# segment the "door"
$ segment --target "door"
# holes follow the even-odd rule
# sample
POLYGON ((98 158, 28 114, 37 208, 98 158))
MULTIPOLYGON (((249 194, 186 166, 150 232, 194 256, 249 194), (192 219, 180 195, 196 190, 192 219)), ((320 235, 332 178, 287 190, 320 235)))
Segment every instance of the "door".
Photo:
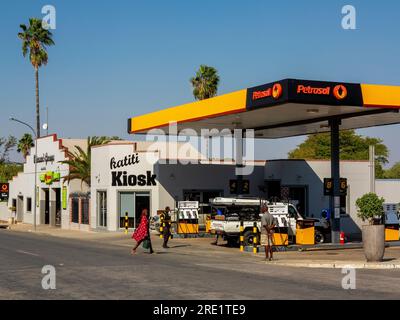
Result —
POLYGON ((16 210, 17 215, 16 217, 17 221, 23 221, 24 204, 24 200, 23 196, 18 196, 18 198, 16 208, 17 212, 16 210))
POLYGON ((48 225, 50 222, 50 204, 49 193, 49 189, 44 189, 45 197, 44 196, 45 200, 44 215, 45 221, 43 223, 48 225))
POLYGON ((141 214, 143 209, 147 209, 149 212, 151 218, 150 198, 150 194, 148 193, 136 193, 135 200, 135 228, 137 227, 140 222, 140 220, 141 214))
POLYGON ((55 226, 60 227, 61 225, 61 190, 60 188, 57 188, 53 189, 55 193, 55 226))
POLYGON ((307 198, 306 187, 304 186, 296 186, 294 187, 290 187, 289 190, 289 198, 291 201, 293 203, 292 201, 295 201, 295 205, 297 209, 301 216, 305 217, 308 216, 307 207, 307 198))
POLYGON ((107 227, 107 192, 105 191, 98 191, 97 194, 97 225, 100 227, 107 227))

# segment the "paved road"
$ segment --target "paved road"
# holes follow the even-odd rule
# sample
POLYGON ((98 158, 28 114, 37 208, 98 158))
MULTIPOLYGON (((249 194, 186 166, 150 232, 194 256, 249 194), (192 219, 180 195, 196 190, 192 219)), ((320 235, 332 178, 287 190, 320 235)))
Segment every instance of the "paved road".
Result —
POLYGON ((129 248, 89 241, 82 241, 0 230, 0 299, 231 299, 361 299, 400 299, 400 270, 357 270, 357 290, 343 290, 341 286, 342 275, 341 270, 331 269, 309 269, 271 266, 267 265, 257 258, 230 254, 226 250, 220 253, 205 254, 191 253, 190 248, 177 245, 168 251, 158 250, 157 254, 151 255, 140 252, 135 256, 129 256, 129 248), (41 270, 44 265, 52 265, 56 267, 57 290, 43 290, 41 286, 42 275, 41 270))

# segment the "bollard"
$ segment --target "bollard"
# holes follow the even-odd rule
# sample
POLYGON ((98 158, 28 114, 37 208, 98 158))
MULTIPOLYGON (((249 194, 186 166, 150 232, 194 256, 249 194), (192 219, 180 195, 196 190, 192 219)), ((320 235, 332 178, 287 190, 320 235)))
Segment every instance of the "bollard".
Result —
POLYGON ((128 234, 129 223, 128 222, 128 212, 126 212, 125 215, 125 234, 128 234))
POLYGON ((160 235, 160 239, 163 239, 163 226, 164 222, 163 222, 164 220, 163 215, 160 215, 160 225, 159 229, 160 235))
POLYGON ((257 254, 257 222, 254 222, 253 227, 253 253, 256 254, 257 254))
POLYGON ((240 251, 243 252, 244 250, 244 234, 243 236, 244 228, 244 223, 242 219, 240 222, 240 251))

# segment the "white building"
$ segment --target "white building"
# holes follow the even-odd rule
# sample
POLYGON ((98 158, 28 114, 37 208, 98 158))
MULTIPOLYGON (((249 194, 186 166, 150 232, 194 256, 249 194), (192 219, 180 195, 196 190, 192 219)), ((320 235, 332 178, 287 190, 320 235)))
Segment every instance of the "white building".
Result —
MULTIPOLYGON (((74 152, 76 144, 85 150, 87 146, 87 139, 59 139, 55 134, 37 139, 37 158, 34 157, 36 147, 32 147, 21 172, 10 181, 10 188, 8 207, 15 207, 15 213, 10 212, 10 215, 14 214, 17 221, 33 224, 34 218, 33 210, 36 205, 36 225, 44 224, 61 227, 66 229, 73 228, 79 228, 84 219, 74 222, 71 218, 70 195, 76 193, 87 193, 89 190, 88 186, 77 180, 71 181, 69 184, 64 181, 63 177, 67 175, 69 171, 69 166, 60 162, 67 159, 67 150, 74 152), (37 174, 36 203, 34 203, 34 196, 35 188, 34 183, 35 161, 37 165, 37 174)), ((85 225, 81 227, 85 230, 85 225)))
MULTIPOLYGON (((68 166, 59 162, 67 159, 66 150, 73 151, 76 144, 85 149, 87 140, 58 139, 56 134, 38 139, 38 179, 37 224, 47 224, 68 229, 117 231, 124 228, 123 219, 128 212, 130 227, 137 225, 143 208, 149 209, 152 215, 168 206, 174 208, 179 200, 196 200, 201 203, 203 212, 207 213, 210 209, 208 205, 209 199, 219 196, 234 197, 236 193, 231 187, 236 178, 235 165, 232 161, 221 161, 217 163, 208 163, 192 145, 180 143, 160 143, 154 149, 154 144, 150 142, 113 141, 109 144, 93 147, 91 161, 91 189, 76 179, 67 184, 62 177, 68 174, 68 166), (193 163, 193 159, 200 159, 197 163, 193 163)), ((248 187, 248 196, 287 199, 296 203, 300 212, 306 216, 319 217, 322 211, 329 208, 329 196, 324 194, 324 178, 330 178, 330 161, 280 160, 247 162, 255 167, 251 175, 244 177, 248 187)), ((342 230, 349 236, 359 236, 362 223, 357 216, 356 199, 369 192, 373 186, 379 196, 384 197, 387 203, 400 203, 400 180, 373 180, 370 161, 341 161, 341 177, 347 179, 347 194, 341 197, 342 217, 342 230)), ((33 147, 21 173, 10 182, 9 207, 15 206, 17 220, 33 224, 34 164, 33 147)))

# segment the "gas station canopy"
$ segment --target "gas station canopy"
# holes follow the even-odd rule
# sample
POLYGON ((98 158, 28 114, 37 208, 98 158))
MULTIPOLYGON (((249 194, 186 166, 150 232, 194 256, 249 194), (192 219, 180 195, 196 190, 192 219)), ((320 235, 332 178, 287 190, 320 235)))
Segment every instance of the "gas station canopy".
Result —
POLYGON ((281 138, 330 131, 329 121, 335 119, 341 122, 340 129, 352 129, 394 124, 400 123, 400 86, 393 86, 332 82, 291 79, 283 80, 242 90, 208 99, 166 109, 128 119, 128 133, 147 133, 152 129, 162 129, 167 135, 170 122, 176 122, 178 132, 184 129, 192 129, 192 133, 200 134, 202 129, 216 129, 220 131, 224 129, 255 129, 255 138, 281 138))

